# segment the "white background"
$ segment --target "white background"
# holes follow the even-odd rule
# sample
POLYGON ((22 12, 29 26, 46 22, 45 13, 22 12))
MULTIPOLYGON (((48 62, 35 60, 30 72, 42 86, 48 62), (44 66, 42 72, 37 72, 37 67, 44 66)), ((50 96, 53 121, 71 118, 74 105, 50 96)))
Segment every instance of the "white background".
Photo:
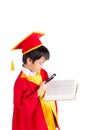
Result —
POLYGON ((87 96, 86 92, 87 88, 87 51, 86 47, 87 41, 87 4, 86 0, 13 0, 15 1, 9 0, 1 0, 0 3, 0 76, 0 130, 11 130, 12 113, 13 107, 13 85, 15 80, 17 76, 20 71, 22 62, 21 61, 21 51, 15 51, 11 53, 11 48, 17 44, 21 40, 33 31, 39 31, 47 33, 42 39, 43 44, 48 47, 51 54, 51 59, 44 64, 44 67, 48 72, 50 76, 54 71, 57 75, 56 79, 74 79, 78 81, 79 85, 77 96, 76 100, 70 101, 66 101, 58 102, 59 112, 59 122, 61 130, 76 130, 87 129, 87 100, 86 102, 87 96), (15 63, 15 71, 13 72, 10 71, 11 58, 13 58, 15 63))

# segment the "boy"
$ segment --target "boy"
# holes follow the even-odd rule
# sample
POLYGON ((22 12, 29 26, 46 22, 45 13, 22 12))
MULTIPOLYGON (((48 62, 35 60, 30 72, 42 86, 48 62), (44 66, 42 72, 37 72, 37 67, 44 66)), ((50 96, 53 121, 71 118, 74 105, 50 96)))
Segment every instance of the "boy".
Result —
POLYGON ((23 63, 21 72, 20 73, 15 82, 14 87, 14 104, 13 113, 12 126, 12 130, 56 130, 56 128, 57 126, 59 130, 58 123, 57 106, 56 101, 44 101, 44 95, 46 90, 48 86, 45 82, 48 78, 48 76, 47 72, 43 69, 42 68, 43 63, 50 58, 50 54, 47 48, 44 46, 43 45, 39 39, 40 37, 44 35, 43 33, 35 32, 33 32, 26 38, 11 50, 20 49, 22 49, 23 56, 22 59, 23 63))

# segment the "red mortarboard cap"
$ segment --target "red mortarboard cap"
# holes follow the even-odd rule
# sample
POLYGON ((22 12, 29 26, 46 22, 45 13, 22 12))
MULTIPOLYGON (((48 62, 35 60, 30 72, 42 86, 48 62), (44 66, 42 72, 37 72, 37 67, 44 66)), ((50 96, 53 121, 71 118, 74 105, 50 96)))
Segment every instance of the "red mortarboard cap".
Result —
MULTIPOLYGON (((20 42, 13 48, 10 50, 22 49, 22 53, 25 54, 28 52, 29 52, 43 45, 42 44, 42 43, 39 38, 44 35, 45 35, 45 33, 39 32, 34 32, 32 33, 20 42)), ((11 69, 12 70, 14 70, 14 64, 12 60, 11 69)))
POLYGON ((38 39, 42 36, 46 34, 44 33, 38 32, 34 32, 32 33, 23 40, 13 48, 11 49, 13 50, 18 49, 22 49, 22 53, 24 54, 33 50, 41 46, 42 46, 42 42, 38 39))

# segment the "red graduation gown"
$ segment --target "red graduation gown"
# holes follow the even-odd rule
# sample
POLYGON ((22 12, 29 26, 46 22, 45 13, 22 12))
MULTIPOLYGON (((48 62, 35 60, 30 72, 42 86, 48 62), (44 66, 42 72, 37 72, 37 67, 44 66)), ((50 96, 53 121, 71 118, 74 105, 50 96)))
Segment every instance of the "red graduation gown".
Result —
MULTIPOLYGON (((14 106, 13 111, 12 126, 12 130, 50 130, 47 125, 46 118, 44 114, 40 100, 40 99, 37 95, 37 90, 39 87, 39 85, 34 82, 30 81, 27 77, 28 76, 23 76, 23 72, 21 72, 15 82, 14 87, 14 101, 13 99, 14 106)), ((42 82, 47 80, 48 79, 48 75, 46 71, 42 69, 41 69, 40 73, 42 80, 42 82)))

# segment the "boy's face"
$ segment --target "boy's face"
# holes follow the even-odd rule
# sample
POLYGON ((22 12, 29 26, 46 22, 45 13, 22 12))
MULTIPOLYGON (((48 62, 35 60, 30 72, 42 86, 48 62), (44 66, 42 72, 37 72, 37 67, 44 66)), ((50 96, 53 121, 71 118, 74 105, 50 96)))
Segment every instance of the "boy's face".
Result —
POLYGON ((34 62, 30 59, 28 59, 28 64, 27 64, 29 69, 33 72, 37 72, 37 71, 41 70, 42 66, 45 61, 45 57, 41 57, 41 58, 37 60, 33 63, 34 62))

